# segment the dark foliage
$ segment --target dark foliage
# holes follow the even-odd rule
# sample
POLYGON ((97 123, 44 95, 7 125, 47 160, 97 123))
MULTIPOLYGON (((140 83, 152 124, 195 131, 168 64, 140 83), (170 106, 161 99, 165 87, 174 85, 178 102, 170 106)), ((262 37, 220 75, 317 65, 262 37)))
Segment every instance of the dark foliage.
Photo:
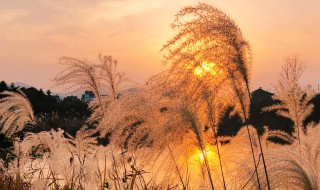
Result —
POLYGON ((26 182, 22 180, 17 180, 15 179, 11 176, 6 176, 4 173, 0 172, 0 190, 27 190, 31 189, 31 185, 30 182, 26 182))

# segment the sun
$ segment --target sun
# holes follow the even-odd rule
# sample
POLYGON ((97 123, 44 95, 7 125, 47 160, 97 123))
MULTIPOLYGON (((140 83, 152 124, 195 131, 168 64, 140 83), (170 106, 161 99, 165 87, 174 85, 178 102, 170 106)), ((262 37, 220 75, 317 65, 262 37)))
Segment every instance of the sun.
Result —
POLYGON ((194 74, 197 76, 202 77, 204 74, 204 69, 202 67, 198 66, 194 68, 194 74))
POLYGON ((216 68, 216 64, 213 62, 209 62, 206 61, 202 62, 201 66, 199 66, 195 67, 193 71, 194 75, 199 76, 197 77, 201 77, 207 74, 209 74, 213 76, 217 74, 216 68))
POLYGON ((199 161, 202 162, 203 162, 205 157, 204 158, 204 153, 200 152, 199 155, 199 161))
POLYGON ((206 145, 204 151, 199 150, 201 149, 196 149, 195 151, 190 158, 193 161, 198 163, 203 164, 206 158, 209 162, 214 163, 216 163, 217 159, 218 161, 218 156, 214 149, 211 145, 206 145))

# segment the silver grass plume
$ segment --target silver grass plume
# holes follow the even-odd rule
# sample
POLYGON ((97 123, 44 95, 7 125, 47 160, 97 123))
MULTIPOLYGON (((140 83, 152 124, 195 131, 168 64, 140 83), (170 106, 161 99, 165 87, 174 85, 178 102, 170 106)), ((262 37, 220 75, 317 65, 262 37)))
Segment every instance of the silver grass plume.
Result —
MULTIPOLYGON (((94 99, 89 102, 89 107, 93 112, 88 121, 93 122, 98 121, 98 122, 110 116, 107 112, 111 105, 119 99, 129 90, 135 87, 134 83, 125 76, 125 73, 117 71, 117 67, 118 63, 110 56, 102 56, 100 53, 99 56, 100 64, 99 62, 98 67, 97 73, 101 82, 101 94, 105 94, 99 98, 101 99, 94 99), (100 111, 99 107, 103 108, 100 111)), ((101 123, 97 125, 102 126, 101 123)), ((103 130, 105 129, 98 127, 103 130)))
POLYGON ((41 146, 44 148, 41 150, 45 151, 42 153, 47 153, 46 150, 49 150, 51 155, 53 155, 59 152, 59 151, 66 150, 67 148, 68 143, 68 139, 64 137, 64 131, 60 129, 56 130, 51 129, 50 131, 43 131, 39 133, 37 133, 27 132, 22 142, 22 149, 26 155, 30 151, 31 151, 33 147, 41 146))
MULTIPOLYGON (((186 70, 191 69, 193 73, 202 77, 206 75, 212 75, 223 81, 225 86, 230 89, 228 95, 233 97, 234 112, 239 114, 245 124, 249 118, 250 96, 250 85, 251 53, 249 43, 243 37, 240 29, 231 18, 221 11, 207 4, 201 3, 197 6, 193 7, 185 7, 176 15, 176 19, 172 25, 173 28, 179 29, 179 33, 162 48, 167 51, 164 63, 172 65, 172 70, 178 71, 183 69, 186 70), (218 72, 213 69, 219 68, 218 72), (191 21, 187 18, 193 18, 191 21)), ((249 128, 247 127, 255 168, 257 171, 257 166, 251 140, 249 128)), ((265 165, 263 153, 261 148, 261 152, 263 159, 263 164, 265 165)), ((215 80, 210 80, 211 84, 215 85, 215 80)), ((258 183, 259 179, 258 172, 256 172, 258 183)), ((265 167, 265 172, 267 177, 267 172, 265 167)))
POLYGON ((206 153, 205 145, 203 140, 201 126, 199 126, 199 123, 197 117, 185 107, 182 107, 180 111, 185 121, 187 121, 190 125, 191 129, 194 133, 196 136, 197 141, 200 149, 204 158, 206 170, 207 170, 209 180, 210 180, 211 189, 214 189, 214 185, 210 168, 208 160, 206 153))
POLYGON ((32 155, 31 153, 36 153, 37 157, 31 157, 30 160, 41 160, 40 169, 33 165, 33 172, 37 172, 39 170, 43 172, 43 168, 48 168, 49 176, 40 177, 45 174, 39 174, 39 182, 43 182, 45 187, 48 188, 58 184, 57 180, 63 180, 67 186, 82 189, 96 183, 97 186, 97 179, 94 179, 96 170, 96 167, 93 168, 97 146, 96 137, 92 137, 96 130, 89 129, 84 126, 77 132, 75 137, 70 136, 66 138, 63 130, 59 129, 56 131, 52 129, 51 131, 45 131, 38 133, 27 133, 21 144, 21 147, 23 155, 32 155))
POLYGON ((300 59, 300 55, 295 54, 290 57, 285 58, 285 63, 282 68, 282 71, 279 75, 278 81, 275 87, 275 93, 272 98, 280 103, 267 107, 262 110, 266 111, 270 111, 275 110, 277 114, 293 121, 294 125, 293 127, 294 131, 294 136, 299 139, 301 132, 303 132, 303 123, 306 118, 312 113, 314 105, 310 104, 310 100, 315 97, 316 94, 312 92, 311 86, 304 88, 299 85, 299 80, 304 70, 304 66, 300 59))
POLYGON ((94 129, 90 129, 86 126, 83 126, 78 132, 77 130, 75 137, 74 138, 70 135, 67 136, 71 139, 68 140, 70 145, 69 147, 72 155, 70 163, 72 166, 75 161, 74 159, 77 159, 79 163, 77 177, 79 182, 78 183, 80 189, 83 189, 85 186, 85 182, 87 178, 91 177, 86 175, 90 172, 90 169, 85 167, 87 163, 92 161, 89 156, 89 155, 94 153, 96 149, 97 141, 97 137, 93 137, 93 136, 97 131, 94 129))
POLYGON ((100 53, 99 57, 101 64, 99 66, 101 70, 102 87, 106 92, 111 99, 113 100, 118 99, 121 94, 125 90, 132 88, 132 82, 127 78, 123 72, 119 72, 117 69, 117 61, 111 58, 113 57, 109 56, 102 56, 100 53))
POLYGON ((306 128, 306 132, 300 134, 300 141, 296 140, 290 145, 279 145, 276 147, 271 149, 266 153, 268 154, 267 161, 270 173, 270 177, 272 178, 271 185, 271 189, 292 189, 296 190, 309 189, 320 189, 320 183, 319 185, 320 175, 320 156, 320 143, 318 135, 319 135, 320 131, 319 125, 310 124, 306 128))
POLYGON ((290 143, 290 144, 294 142, 294 138, 289 134, 286 132, 279 130, 271 130, 266 133, 266 134, 268 138, 270 138, 274 137, 279 138, 285 141, 286 142, 290 143))
POLYGON ((69 143, 71 144, 71 148, 72 146, 71 152, 79 157, 79 159, 82 159, 83 156, 85 156, 85 154, 90 154, 94 151, 97 144, 97 137, 94 137, 93 135, 98 132, 94 129, 90 129, 86 126, 84 126, 77 131, 75 137, 70 136, 72 135, 67 134, 67 136, 70 138, 69 143))
POLYGON ((101 77, 99 76, 98 65, 94 64, 90 62, 85 59, 82 60, 74 58, 66 57, 62 57, 58 60, 60 64, 65 66, 66 68, 55 76, 55 78, 53 79, 55 86, 65 86, 65 89, 69 91, 70 90, 73 92, 85 89, 93 92, 97 100, 97 104, 94 106, 90 106, 95 110, 99 110, 99 116, 102 117, 103 115, 103 104, 101 96, 101 77))
POLYGON ((85 59, 83 60, 67 57, 62 57, 58 60, 60 64, 66 66, 66 68, 62 71, 56 75, 57 76, 53 79, 55 86, 65 85, 66 90, 72 90, 72 92, 76 92, 75 91, 84 89, 92 91, 94 95, 99 97, 101 92, 100 87, 100 79, 98 75, 97 70, 98 66, 95 64, 91 63, 85 59))
POLYGON ((111 102, 119 98, 125 91, 134 86, 132 82, 126 77, 124 73, 117 72, 117 62, 110 56, 102 56, 100 53, 99 58, 100 62, 99 64, 95 64, 88 61, 86 59, 82 60, 74 58, 64 57, 60 58, 59 63, 67 67, 56 76, 53 80, 55 82, 55 86, 65 85, 67 90, 76 91, 82 89, 88 90, 93 92, 96 98, 89 102, 89 107, 93 112, 88 121, 93 122, 98 122, 105 117, 109 117, 105 113, 105 111, 111 102))
POLYGON ((1 93, 4 97, 0 99, 0 118, 1 132, 5 134, 6 136, 11 137, 13 134, 22 130, 27 126, 25 125, 34 125, 36 121, 32 107, 28 99, 24 93, 20 90, 16 91, 18 92, 14 92, 6 91, 1 93))
MULTIPOLYGON (((227 95, 232 96, 233 103, 235 107, 235 112, 239 114, 244 122, 249 118, 250 95, 250 87, 251 53, 249 44, 243 37, 239 28, 232 19, 223 12, 216 8, 202 2, 198 6, 192 7, 185 7, 176 15, 176 19, 172 25, 173 28, 179 29, 179 33, 162 48, 167 51, 164 63, 171 64, 170 74, 177 77, 183 78, 185 82, 187 78, 195 78, 189 75, 198 75, 199 84, 208 82, 208 87, 214 89, 221 81, 225 87, 230 89, 227 95), (188 75, 181 74, 182 70, 190 71, 188 75), (190 21, 185 19, 185 17, 190 16, 195 19, 190 21)), ((199 85, 190 86, 183 90, 191 90, 189 94, 193 96, 193 101, 198 99, 197 87, 204 88, 199 85)))

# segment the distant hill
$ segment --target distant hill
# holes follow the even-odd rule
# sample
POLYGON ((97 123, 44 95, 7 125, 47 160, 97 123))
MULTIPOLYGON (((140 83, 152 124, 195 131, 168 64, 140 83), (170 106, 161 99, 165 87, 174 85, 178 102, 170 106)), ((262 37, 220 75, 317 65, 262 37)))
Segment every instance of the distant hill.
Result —
MULTIPOLYGON (((20 87, 23 88, 21 87, 28 88, 32 87, 33 86, 20 82, 13 82, 13 83, 16 87, 20 87)), ((9 85, 10 85, 10 84, 9 83, 9 85)))
MULTIPOLYGON (((79 90, 73 93, 65 92, 57 92, 51 91, 52 96, 53 95, 57 95, 62 99, 68 96, 76 96, 80 99, 82 95, 84 92, 84 90, 79 90)), ((13 83, 16 87, 20 87, 29 88, 34 87, 32 86, 31 85, 20 82, 13 82, 13 83)), ((11 84, 10 82, 9 86, 11 84)))
POLYGON ((77 96, 80 100, 83 93, 84 95, 85 90, 79 90, 73 93, 65 92, 52 92, 52 95, 57 95, 62 99, 68 96, 77 96))

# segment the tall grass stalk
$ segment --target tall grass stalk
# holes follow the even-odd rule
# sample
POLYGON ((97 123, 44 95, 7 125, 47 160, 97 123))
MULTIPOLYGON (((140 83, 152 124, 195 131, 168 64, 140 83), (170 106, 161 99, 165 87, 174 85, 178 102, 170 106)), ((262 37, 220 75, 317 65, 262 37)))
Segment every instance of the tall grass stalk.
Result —
POLYGON ((248 120, 247 114, 246 107, 244 100, 244 93, 240 90, 241 86, 237 85, 235 74, 233 71, 229 71, 228 69, 228 73, 230 76, 231 81, 231 85, 240 105, 240 112, 242 116, 243 121, 247 130, 249 140, 250 144, 251 152, 255 169, 256 179, 257 177, 258 188, 261 189, 260 178, 259 179, 258 166, 256 160, 253 146, 252 139, 248 123, 247 124, 248 120))
POLYGON ((184 183, 181 175, 177 164, 175 159, 174 158, 172 151, 169 145, 168 144, 168 149, 171 157, 174 163, 176 171, 179 177, 179 179, 183 187, 183 190, 186 190, 186 187, 184 183))
MULTIPOLYGON (((267 183, 268 190, 270 190, 270 185, 269 178, 266 165, 264 153, 261 142, 260 135, 259 136, 258 131, 256 131, 257 133, 258 139, 260 150, 261 155, 262 159, 262 161, 264 169, 266 179, 267 183)), ((252 98, 249 85, 248 80, 245 80, 246 88, 249 99, 250 104, 249 105, 253 104, 252 103, 252 98)), ((247 124, 247 128, 249 132, 248 126, 247 124)), ((257 169, 256 167, 256 171, 257 173, 257 169)))
POLYGON ((209 179, 210 183, 211 189, 214 190, 214 186, 208 160, 202 136, 201 131, 201 130, 197 124, 197 122, 195 116, 187 109, 189 108, 182 108, 181 111, 184 117, 190 124, 192 129, 195 134, 197 139, 198 145, 202 154, 204 158, 204 161, 207 172, 207 175, 209 179))
MULTIPOLYGON (((211 103, 208 98, 208 97, 205 98, 206 100, 209 118, 209 120, 214 137, 216 145, 218 156, 220 168, 221 173, 223 182, 224 189, 226 190, 226 185, 221 158, 220 149, 218 143, 218 134, 217 127, 218 129, 218 124, 220 121, 222 115, 225 114, 225 106, 221 106, 221 104, 217 103, 218 102, 214 103, 217 97, 214 96, 211 101, 211 103)), ((218 92, 218 89, 217 90, 218 92)))
POLYGON ((225 190, 227 189, 226 186, 225 178, 224 175, 223 168, 222 164, 220 151, 219 146, 218 137, 216 129, 218 127, 214 127, 215 129, 215 134, 214 132, 216 146, 217 150, 217 152, 219 160, 220 169, 223 181, 223 185, 225 190))

